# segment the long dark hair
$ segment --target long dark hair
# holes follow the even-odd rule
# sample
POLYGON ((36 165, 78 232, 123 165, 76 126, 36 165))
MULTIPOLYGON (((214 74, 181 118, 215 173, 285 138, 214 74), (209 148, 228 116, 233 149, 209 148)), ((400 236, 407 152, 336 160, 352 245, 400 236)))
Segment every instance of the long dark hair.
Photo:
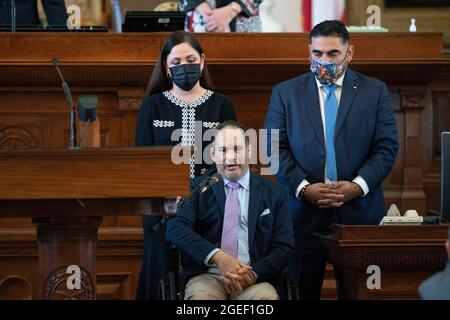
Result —
MULTIPOLYGON (((162 92, 171 89, 173 86, 172 82, 168 77, 164 64, 167 60, 167 57, 174 46, 184 43, 188 44, 193 48, 201 55, 204 53, 200 44, 194 34, 185 31, 179 30, 172 33, 165 41, 163 45, 158 59, 152 73, 146 90, 145 95, 151 95, 155 93, 162 92)), ((212 90, 212 84, 205 60, 204 66, 200 80, 200 85, 204 88, 212 90)))

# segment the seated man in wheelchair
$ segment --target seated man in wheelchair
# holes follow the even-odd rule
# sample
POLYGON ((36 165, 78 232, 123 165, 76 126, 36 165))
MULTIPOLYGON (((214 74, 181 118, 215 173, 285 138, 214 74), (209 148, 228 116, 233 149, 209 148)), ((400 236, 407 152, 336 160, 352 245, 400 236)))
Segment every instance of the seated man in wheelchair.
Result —
POLYGON ((188 300, 231 299, 243 300, 258 299, 278 299, 283 286, 282 272, 289 262, 294 251, 294 244, 291 213, 287 201, 287 193, 283 187, 250 172, 249 163, 252 147, 242 125, 234 121, 229 121, 219 125, 210 154, 216 165, 218 173, 204 187, 193 192, 187 200, 179 204, 176 216, 171 217, 167 224, 166 239, 182 251, 184 276, 187 281, 184 297, 188 300))

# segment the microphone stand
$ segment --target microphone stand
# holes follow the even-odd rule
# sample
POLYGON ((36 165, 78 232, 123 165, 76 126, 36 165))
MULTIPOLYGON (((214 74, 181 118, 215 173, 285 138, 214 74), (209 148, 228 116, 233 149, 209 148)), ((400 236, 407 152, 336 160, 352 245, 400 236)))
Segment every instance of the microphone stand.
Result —
POLYGON ((76 128, 75 123, 75 110, 73 98, 69 87, 66 81, 65 81, 61 71, 59 67, 59 63, 57 58, 53 58, 52 62, 57 71, 59 76, 61 80, 61 86, 64 92, 66 98, 69 102, 70 110, 70 119, 71 141, 71 145, 69 148, 73 149, 77 148, 76 128))
POLYGON ((122 18, 121 14, 120 1, 118 0, 110 0, 111 10, 112 24, 114 32, 119 33, 123 32, 122 31, 122 18))
MULTIPOLYGON (((181 207, 186 204, 186 201, 192 197, 194 195, 198 193, 202 193, 209 189, 210 188, 216 183, 220 181, 221 177, 220 173, 216 173, 211 176, 209 176, 204 180, 192 191, 190 195, 186 197, 182 197, 180 201, 178 202, 177 207, 181 207)), ((162 225, 166 223, 166 222, 169 217, 167 216, 163 216, 159 221, 152 226, 147 229, 148 232, 152 234, 156 233, 162 225)))
POLYGON ((186 201, 190 198, 197 193, 202 193, 209 189, 210 188, 216 183, 220 181, 221 177, 220 173, 215 173, 204 180, 193 190, 189 196, 181 198, 181 199, 178 203, 178 207, 185 205, 186 201))
POLYGON ((14 34, 16 31, 16 4, 15 0, 11 0, 11 30, 14 34))

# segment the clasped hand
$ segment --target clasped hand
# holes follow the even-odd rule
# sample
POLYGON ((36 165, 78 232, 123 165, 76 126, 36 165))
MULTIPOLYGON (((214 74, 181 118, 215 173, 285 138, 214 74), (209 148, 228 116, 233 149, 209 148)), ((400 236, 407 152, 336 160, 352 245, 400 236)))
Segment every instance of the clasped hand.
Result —
POLYGON ((206 24, 206 30, 210 32, 231 32, 229 24, 233 19, 234 17, 228 6, 223 7, 215 9, 210 8, 205 2, 196 9, 201 13, 206 24))
POLYGON ((218 251, 217 253, 213 255, 212 260, 213 263, 217 264, 221 273, 220 278, 224 285, 227 292, 234 295, 241 293, 247 287, 254 284, 256 280, 254 275, 252 271, 252 267, 241 262, 229 255, 222 251, 218 251))
POLYGON ((305 190, 305 198, 312 203, 315 204, 321 208, 328 208, 333 207, 337 208, 341 206, 345 203, 363 194, 362 190, 359 185, 353 182, 345 181, 340 181, 332 183, 319 183, 308 185, 305 190))

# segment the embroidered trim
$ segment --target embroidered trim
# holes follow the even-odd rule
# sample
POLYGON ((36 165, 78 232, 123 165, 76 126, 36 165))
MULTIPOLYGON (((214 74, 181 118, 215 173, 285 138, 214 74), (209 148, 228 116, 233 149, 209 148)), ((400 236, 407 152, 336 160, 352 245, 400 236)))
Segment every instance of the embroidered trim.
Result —
POLYGON ((217 128, 216 127, 221 123, 217 122, 210 122, 204 121, 203 123, 203 127, 211 129, 217 128))
MULTIPOLYGON (((175 97, 170 91, 166 91, 162 93, 169 101, 181 108, 182 116, 181 131, 182 129, 181 146, 193 146, 195 142, 195 108, 201 105, 207 101, 213 94, 212 90, 207 90, 203 95, 196 100, 191 103, 187 103, 175 97)), ((190 174, 191 178, 195 178, 195 170, 194 155, 192 155, 190 163, 190 174)))
POLYGON ((162 94, 174 104, 178 106, 183 108, 184 107, 195 108, 200 105, 207 101, 213 94, 214 93, 210 90, 206 90, 206 92, 200 97, 196 100, 191 103, 185 103, 187 102, 181 100, 176 97, 169 91, 162 92, 164 93, 162 94))
POLYGON ((154 120, 153 122, 153 126, 156 127, 174 127, 175 124, 174 121, 158 120, 154 120))

